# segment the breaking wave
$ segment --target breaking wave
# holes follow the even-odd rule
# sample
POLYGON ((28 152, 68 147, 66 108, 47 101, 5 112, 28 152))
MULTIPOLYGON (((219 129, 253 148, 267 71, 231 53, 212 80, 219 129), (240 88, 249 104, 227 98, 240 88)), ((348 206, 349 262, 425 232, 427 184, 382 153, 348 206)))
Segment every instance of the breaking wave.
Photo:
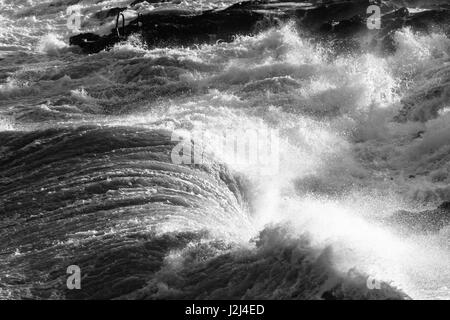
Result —
MULTIPOLYGON (((390 55, 374 51, 342 53, 306 37, 290 23, 250 36, 238 36, 233 42, 185 48, 146 48, 136 36, 108 50, 89 56, 77 54, 61 40, 68 35, 63 27, 37 26, 44 21, 62 21, 68 1, 60 1, 49 12, 47 3, 33 2, 33 10, 25 10, 22 3, 3 1, 18 15, 26 19, 30 35, 18 34, 14 23, 4 39, 0 82, 0 197, 1 219, 0 297, 5 298, 54 298, 227 299, 324 299, 449 298, 450 273, 449 230, 448 225, 433 232, 408 232, 388 219, 401 210, 418 213, 450 200, 449 175, 450 42, 444 34, 421 34, 405 28, 395 33, 396 51, 390 55), (279 171, 262 174, 258 168, 238 165, 220 151, 224 130, 276 130, 279 134, 279 171), (172 131, 208 132, 208 158, 200 165, 175 165, 170 155, 176 143, 171 138, 172 131), (84 273, 83 290, 75 292, 64 289, 67 265, 79 265, 84 273), (371 290, 366 284, 371 276, 381 281, 381 290, 371 290), (13 47, 22 49, 14 55, 7 52, 13 47), (31 36, 36 47, 27 46, 31 36)), ((93 12, 115 0, 94 4, 82 3, 93 12)))

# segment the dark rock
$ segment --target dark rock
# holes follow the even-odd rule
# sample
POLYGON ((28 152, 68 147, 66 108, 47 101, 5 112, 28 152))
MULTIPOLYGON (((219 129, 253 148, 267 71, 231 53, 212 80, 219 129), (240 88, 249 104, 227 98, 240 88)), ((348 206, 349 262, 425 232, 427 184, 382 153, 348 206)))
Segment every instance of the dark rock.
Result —
POLYGON ((440 205, 439 205, 438 209, 450 211, 450 201, 446 201, 444 202, 440 205))
MULTIPOLYGON (((117 36, 117 28, 113 29, 109 35, 96 38, 91 34, 82 34, 71 38, 69 43, 82 47, 85 53, 93 53, 107 48, 135 33, 141 34, 148 46, 190 45, 202 43, 212 43, 218 40, 227 41, 232 41, 236 35, 246 35, 255 33, 277 24, 294 19, 302 30, 320 38, 325 37, 339 38, 347 40, 351 43, 353 38, 371 32, 374 36, 373 46, 380 44, 388 51, 394 50, 393 32, 405 26, 409 26, 416 30, 431 31, 437 28, 443 28, 448 33, 448 22, 450 18, 450 10, 440 7, 434 10, 412 14, 405 8, 400 8, 384 2, 380 4, 382 14, 380 30, 369 30, 365 24, 368 17, 367 8, 374 2, 369 0, 357 1, 342 1, 320 4, 309 4, 302 1, 296 2, 267 1, 247 1, 234 4, 227 8, 220 10, 210 10, 199 13, 195 11, 183 10, 163 10, 153 11, 128 22, 123 31, 119 26, 121 36, 117 36)), ((116 8, 105 15, 119 14, 122 8, 116 8)), ((137 0, 131 5, 137 5, 137 0)))
POLYGON ((131 6, 135 6, 137 4, 144 3, 142 2, 153 3, 159 3, 170 2, 170 0, 137 0, 133 1, 130 5, 131 6))
MULTIPOLYGON (((364 15, 370 1, 354 2, 344 2, 334 3, 328 6, 317 6, 294 3, 281 3, 265 1, 249 1, 235 4, 223 10, 211 10, 200 13, 187 10, 158 10, 141 16, 129 22, 124 30, 119 30, 125 38, 134 33, 140 33, 149 46, 162 45, 188 45, 214 42, 218 40, 231 41, 235 35, 244 34, 250 34, 273 25, 291 19, 296 19, 301 27, 314 31, 329 30, 322 28, 332 21, 350 20, 342 25, 347 24, 346 33, 355 23, 360 27, 362 23, 361 19, 353 18, 358 15, 364 15)), ((109 47, 120 41, 122 37, 117 37, 117 30, 113 29, 110 35, 100 37, 93 41, 93 34, 83 34, 71 38, 69 43, 82 47, 85 52, 90 53, 96 52, 109 47)), ((337 29, 336 34, 345 28, 337 29)))
POLYGON ((109 17, 113 17, 127 9, 127 7, 117 7, 97 12, 94 16, 95 18, 100 19, 105 19, 109 17))
POLYGON ((413 27, 415 30, 427 32, 432 31, 436 28, 443 28, 443 31, 447 34, 449 34, 450 26, 449 22, 450 20, 450 9, 444 9, 440 10, 433 10, 416 13, 410 16, 406 21, 405 25, 408 26, 413 27))
POLYGON ((69 45, 76 45, 82 48, 84 53, 95 53, 100 51, 120 41, 120 38, 115 35, 117 34, 113 34, 106 36, 100 36, 96 34, 90 33, 84 33, 71 37, 69 41, 69 45))

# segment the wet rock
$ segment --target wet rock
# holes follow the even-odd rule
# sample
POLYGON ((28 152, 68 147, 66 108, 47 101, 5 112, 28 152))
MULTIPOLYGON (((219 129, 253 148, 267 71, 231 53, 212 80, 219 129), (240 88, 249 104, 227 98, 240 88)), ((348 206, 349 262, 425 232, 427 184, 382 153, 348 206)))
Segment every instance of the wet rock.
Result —
POLYGON ((141 3, 145 2, 150 3, 159 3, 168 2, 171 0, 137 0, 133 1, 130 5, 130 6, 134 6, 141 3))
POLYGON ((98 13, 95 13, 94 17, 98 19, 105 19, 109 17, 114 17, 118 14, 126 10, 128 8, 126 7, 117 7, 113 8, 97 12, 98 13))
MULTIPOLYGON (((393 50, 394 45, 392 36, 394 31, 405 26, 409 26, 415 29, 428 32, 437 27, 441 26, 446 27, 449 16, 449 10, 442 7, 429 11, 412 14, 405 8, 399 8, 391 4, 383 2, 379 3, 382 14, 380 30, 368 30, 366 22, 368 17, 367 8, 374 3, 368 0, 360 1, 342 1, 320 4, 311 4, 303 1, 293 2, 267 1, 247 1, 234 4, 227 8, 220 10, 211 10, 200 12, 185 10, 163 10, 153 11, 127 22, 125 28, 118 26, 105 36, 98 36, 88 33, 75 36, 70 39, 70 44, 80 46, 86 53, 94 53, 107 48, 135 33, 140 34, 149 46, 191 45, 202 43, 213 43, 219 40, 224 41, 232 41, 236 35, 246 35, 258 32, 275 25, 291 20, 295 20, 300 28, 305 31, 321 37, 333 37, 342 38, 350 41, 355 37, 371 32, 374 36, 374 46, 380 44, 388 50, 393 50)), ((113 12, 119 13, 120 8, 113 12)), ((138 4, 135 0, 132 5, 138 4)))

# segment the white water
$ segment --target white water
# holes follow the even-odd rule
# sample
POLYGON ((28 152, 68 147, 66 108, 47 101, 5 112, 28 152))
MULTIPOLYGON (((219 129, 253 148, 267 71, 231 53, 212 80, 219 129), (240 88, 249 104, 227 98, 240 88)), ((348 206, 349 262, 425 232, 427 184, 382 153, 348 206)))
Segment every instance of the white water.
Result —
MULTIPOLYGON (((326 48, 314 45, 302 37, 289 25, 251 37, 241 37, 229 44, 204 45, 196 49, 144 49, 137 40, 118 45, 113 50, 88 57, 74 54, 65 45, 69 33, 65 26, 65 5, 48 11, 47 2, 18 1, 2 1, 1 49, 5 58, 0 63, 2 70, 15 66, 0 88, 0 130, 28 129, 72 123, 93 123, 202 131, 218 136, 226 129, 249 129, 274 128, 280 131, 280 171, 270 175, 257 175, 252 168, 236 166, 234 170, 250 179, 253 188, 252 217, 255 226, 242 237, 248 240, 267 224, 288 222, 292 234, 309 234, 318 248, 332 245, 336 268, 344 272, 356 268, 402 289, 413 298, 450 298, 450 229, 431 235, 401 234, 383 225, 377 220, 401 209, 416 211, 431 208, 450 199, 449 176, 450 126, 448 108, 450 80, 450 40, 442 35, 421 36, 406 30, 397 33, 398 50, 393 56, 380 56, 373 52, 351 56, 335 56, 326 48), (401 98, 415 101, 414 112, 421 121, 393 122, 393 118, 401 108, 401 98), (416 93, 430 91, 440 85, 446 93, 445 99, 426 99, 416 93), (116 104, 128 115, 104 116, 103 109, 116 104), (7 16, 8 12, 23 13, 20 22, 7 16), (190 88, 193 94, 177 94, 176 88, 190 88), (35 14, 28 14, 27 7, 32 7, 35 14), (437 117, 429 109, 439 109, 437 117), (420 131, 424 132, 421 138, 416 138, 420 131)), ((121 5, 116 0, 95 5, 83 1, 83 8, 92 13, 104 7, 121 5)), ((210 148, 216 149, 222 141, 210 141, 210 148)), ((96 23, 87 19, 88 27, 96 23)))

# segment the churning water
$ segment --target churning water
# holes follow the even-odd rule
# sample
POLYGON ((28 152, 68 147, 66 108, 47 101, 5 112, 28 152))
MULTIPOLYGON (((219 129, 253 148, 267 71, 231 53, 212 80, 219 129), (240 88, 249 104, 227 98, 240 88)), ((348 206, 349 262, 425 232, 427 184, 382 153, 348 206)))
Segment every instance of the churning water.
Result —
MULTIPOLYGON (((343 297, 359 298, 371 288, 352 286, 360 274, 385 282, 414 298, 450 299, 450 227, 433 232, 407 232, 384 221, 398 210, 416 212, 436 208, 441 202, 450 201, 450 40, 441 33, 422 35, 405 28, 395 33, 396 51, 390 55, 369 51, 342 54, 308 38, 290 22, 252 36, 239 36, 233 42, 193 47, 146 48, 137 36, 97 54, 81 55, 69 47, 66 11, 71 1, 0 0, 0 185, 1 235, 0 292, 1 297, 60 297, 50 284, 67 265, 76 264, 88 271, 86 297, 181 298, 314 298, 339 285, 343 297), (244 166, 220 151, 224 130, 244 130, 257 132, 275 130, 279 138, 277 170, 259 170, 260 163, 244 166), (214 155, 198 167, 172 164, 170 131, 207 132, 205 142, 214 155), (124 277, 120 282, 99 272, 107 264, 124 277), (393 121, 402 109, 404 121, 393 121)), ((93 14, 105 7, 126 5, 128 1, 81 1, 86 14, 83 28, 100 28, 93 14)), ((193 7, 195 3, 146 4, 145 11, 164 6, 193 7)), ((204 6, 220 6, 227 3, 203 3, 204 6)))

